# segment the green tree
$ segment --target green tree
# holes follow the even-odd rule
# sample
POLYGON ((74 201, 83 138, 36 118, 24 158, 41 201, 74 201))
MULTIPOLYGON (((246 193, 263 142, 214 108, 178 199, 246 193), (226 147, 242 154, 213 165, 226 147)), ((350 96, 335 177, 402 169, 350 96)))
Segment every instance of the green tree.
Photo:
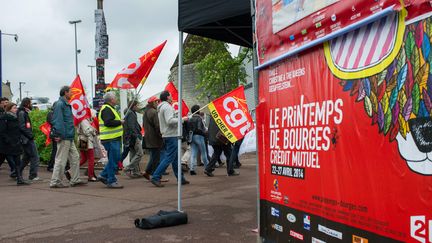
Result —
POLYGON ((228 45, 223 42, 207 38, 196 36, 191 36, 185 48, 185 63, 195 63, 195 68, 198 74, 199 81, 196 88, 202 91, 198 98, 199 99, 216 98, 230 91, 239 85, 245 83, 247 75, 242 65, 243 60, 247 59, 251 60, 252 49, 244 48, 238 56, 233 58, 228 51, 228 45))

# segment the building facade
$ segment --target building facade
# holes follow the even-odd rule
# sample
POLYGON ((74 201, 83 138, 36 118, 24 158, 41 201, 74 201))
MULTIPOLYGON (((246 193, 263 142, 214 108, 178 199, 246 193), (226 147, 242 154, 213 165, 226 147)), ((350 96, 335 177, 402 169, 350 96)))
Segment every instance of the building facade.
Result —
POLYGON ((8 81, 5 83, 2 82, 2 95, 0 96, 8 98, 11 102, 13 95, 13 94, 11 90, 11 83, 8 81))

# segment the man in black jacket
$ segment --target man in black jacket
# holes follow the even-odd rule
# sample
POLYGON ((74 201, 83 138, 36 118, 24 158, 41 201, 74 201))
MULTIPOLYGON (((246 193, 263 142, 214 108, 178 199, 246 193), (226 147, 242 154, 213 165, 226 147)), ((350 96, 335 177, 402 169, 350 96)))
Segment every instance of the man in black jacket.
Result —
POLYGON ((128 106, 129 110, 125 117, 125 121, 123 125, 124 133, 124 143, 127 144, 130 150, 130 163, 123 169, 130 178, 137 178, 141 177, 139 165, 143 157, 142 142, 141 126, 139 124, 137 120, 137 116, 136 111, 138 106, 138 102, 134 100, 134 101, 129 102, 128 106))
POLYGON ((206 146, 205 142, 205 138, 207 131, 206 127, 204 125, 202 116, 198 112, 200 108, 199 104, 191 107, 191 111, 194 115, 189 119, 188 124, 189 131, 193 133, 192 137, 191 146, 191 151, 190 166, 189 164, 190 170, 190 175, 196 175, 195 168, 197 164, 197 156, 199 151, 201 154, 201 160, 204 164, 206 166, 209 164, 206 146))
POLYGON ((37 181, 41 179, 38 176, 39 156, 36 145, 34 141, 34 136, 33 134, 31 121, 28 113, 31 111, 32 107, 31 100, 26 97, 22 101, 20 106, 18 110, 18 118, 21 135, 21 139, 22 145, 24 151, 23 158, 23 168, 30 163, 29 180, 37 181))

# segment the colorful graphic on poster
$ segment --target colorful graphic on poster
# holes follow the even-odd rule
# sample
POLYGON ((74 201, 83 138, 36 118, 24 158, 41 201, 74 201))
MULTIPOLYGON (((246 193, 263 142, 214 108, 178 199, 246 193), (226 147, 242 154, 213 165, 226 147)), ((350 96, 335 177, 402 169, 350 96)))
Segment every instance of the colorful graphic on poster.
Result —
MULTIPOLYGON (((355 44, 342 43, 341 39, 350 39, 345 35, 325 45, 326 59, 333 74, 341 78, 361 78, 359 79, 348 79, 342 83, 345 90, 355 97, 356 101, 364 103, 365 113, 372 118, 372 123, 378 125, 380 132, 390 135, 390 141, 397 140, 400 154, 406 161, 410 169, 418 173, 426 175, 432 175, 432 162, 428 155, 432 142, 432 133, 428 132, 432 129, 431 113, 432 109, 432 78, 430 63, 432 59, 431 49, 432 27, 432 19, 428 18, 407 26, 404 36, 400 39, 402 46, 393 51, 395 58, 375 64, 365 63, 360 62, 360 65, 348 65, 341 67, 337 64, 341 53, 349 52, 361 54, 347 56, 345 63, 358 63, 352 60, 370 60, 372 56, 377 57, 382 55, 377 55, 378 50, 386 50, 388 46, 377 41, 375 45, 371 45, 367 50, 355 44), (383 71, 375 67, 385 62, 383 71), (356 72, 360 67, 365 72, 356 72)), ((380 35, 389 31, 378 29, 372 38, 381 40, 380 35)), ((363 28, 359 32, 360 36, 363 28)), ((357 40, 359 42, 364 40, 357 40)))
POLYGON ((272 0, 272 9, 273 29, 273 33, 276 33, 285 28, 293 24, 299 20, 340 0, 272 0))
MULTIPOLYGON (((408 23, 418 20, 419 15, 428 14, 432 9, 432 2, 424 0, 386 0, 372 1, 368 0, 334 1, 304 1, 304 6, 307 6, 308 2, 320 2, 315 4, 320 10, 313 12, 305 17, 299 19, 293 15, 282 14, 283 8, 294 10, 301 4, 301 0, 256 0, 256 19, 255 26, 256 30, 255 34, 257 42, 257 52, 259 64, 261 68, 276 62, 285 57, 297 53, 305 48, 319 45, 329 38, 337 37, 347 32, 354 34, 353 30, 369 24, 382 17, 398 13, 405 7, 408 12, 404 21, 408 23), (292 23, 286 19, 297 19, 297 21, 292 23)), ((403 23, 398 20, 397 24, 403 23)), ((390 31, 398 31, 397 27, 396 29, 390 31)))
POLYGON ((257 109, 257 127, 260 170, 261 224, 261 236, 274 242, 286 242, 300 239, 311 242, 432 242, 432 153, 432 50, 432 17, 420 18, 406 24, 404 16, 415 16, 411 13, 402 11, 381 18, 375 22, 332 40, 324 45, 310 49, 294 57, 260 70, 259 105, 257 109), (287 217, 270 217, 271 207, 278 208, 279 214, 287 217), (284 230, 283 234, 270 226, 276 224, 284 230))

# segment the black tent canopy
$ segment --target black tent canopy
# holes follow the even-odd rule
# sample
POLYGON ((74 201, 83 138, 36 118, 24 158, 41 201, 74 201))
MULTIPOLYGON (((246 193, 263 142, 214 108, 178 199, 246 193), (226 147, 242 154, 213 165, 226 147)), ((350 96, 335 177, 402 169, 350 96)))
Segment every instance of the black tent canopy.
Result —
POLYGON ((250 0, 179 0, 178 27, 179 31, 219 40, 226 42, 252 48, 252 24, 250 0))

